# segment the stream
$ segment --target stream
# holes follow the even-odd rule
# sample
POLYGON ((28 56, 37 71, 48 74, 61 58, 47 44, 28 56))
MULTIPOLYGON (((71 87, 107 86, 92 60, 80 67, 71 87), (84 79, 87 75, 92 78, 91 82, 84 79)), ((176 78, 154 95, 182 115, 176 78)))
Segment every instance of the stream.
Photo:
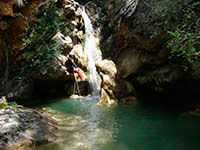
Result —
POLYGON ((58 122, 58 130, 55 134, 60 138, 56 143, 36 146, 31 149, 38 150, 171 150, 199 150, 200 142, 200 118, 182 115, 184 113, 175 112, 156 106, 151 106, 143 104, 131 105, 109 106, 101 107, 96 105, 97 101, 96 97, 88 97, 88 98, 72 100, 73 99, 67 99, 57 100, 49 104, 41 106, 50 112, 58 122))

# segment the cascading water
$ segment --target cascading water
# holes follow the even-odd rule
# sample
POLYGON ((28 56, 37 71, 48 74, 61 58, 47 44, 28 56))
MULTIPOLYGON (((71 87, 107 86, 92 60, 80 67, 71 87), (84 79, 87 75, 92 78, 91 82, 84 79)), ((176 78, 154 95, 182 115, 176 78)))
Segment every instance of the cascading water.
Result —
POLYGON ((82 7, 82 16, 84 21, 85 29, 85 50, 88 56, 88 63, 90 75, 90 83, 92 91, 92 95, 95 96, 99 95, 99 93, 101 86, 101 79, 96 70, 95 62, 98 61, 102 60, 101 52, 97 47, 97 41, 94 35, 95 35, 94 30, 92 26, 91 22, 88 16, 85 11, 85 7, 83 5, 82 7))

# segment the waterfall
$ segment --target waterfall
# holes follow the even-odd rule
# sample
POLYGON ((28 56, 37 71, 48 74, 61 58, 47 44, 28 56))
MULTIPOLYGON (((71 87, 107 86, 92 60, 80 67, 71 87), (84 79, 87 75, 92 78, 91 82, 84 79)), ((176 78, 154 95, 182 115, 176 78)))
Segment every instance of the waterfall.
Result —
POLYGON ((85 11, 85 7, 83 5, 82 8, 82 16, 84 21, 85 29, 85 50, 88 56, 88 63, 90 75, 90 83, 92 91, 92 95, 95 96, 99 95, 99 93, 101 86, 101 79, 96 70, 95 62, 98 61, 102 60, 101 52, 97 47, 97 43, 96 39, 94 35, 95 35, 94 30, 92 26, 91 22, 88 16, 85 11))
POLYGON ((24 4, 23 0, 16 0, 16 5, 19 7, 23 7, 24 5, 24 4))

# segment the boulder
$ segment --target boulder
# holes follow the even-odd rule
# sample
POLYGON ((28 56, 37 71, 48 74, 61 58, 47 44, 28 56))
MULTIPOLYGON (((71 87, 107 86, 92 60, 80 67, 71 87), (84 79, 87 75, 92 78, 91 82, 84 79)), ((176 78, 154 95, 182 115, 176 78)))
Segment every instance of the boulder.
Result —
POLYGON ((56 129, 56 122, 52 119, 51 118, 49 114, 41 111, 41 112, 31 109, 25 108, 20 106, 16 107, 15 107, 8 106, 1 110, 0 111, 0 149, 13 149, 13 148, 18 146, 25 145, 38 144, 42 144, 50 142, 54 142, 56 139, 54 133, 56 129))
POLYGON ((102 80, 100 96, 99 100, 99 104, 111 104, 122 101, 121 100, 121 98, 124 98, 130 95, 134 91, 133 87, 131 83, 118 76, 116 66, 113 61, 105 59, 96 63, 97 69, 102 80))
POLYGON ((114 79, 117 73, 117 69, 115 63, 111 60, 105 59, 101 61, 98 61, 96 64, 97 69, 104 74, 110 75, 109 76, 113 79, 114 79))
POLYGON ((105 60, 99 61, 96 64, 97 70, 102 80, 101 85, 101 90, 98 104, 111 104, 114 102, 112 101, 116 101, 116 98, 113 92, 114 89, 116 85, 115 81, 115 77, 117 72, 117 70, 114 63, 110 60, 109 60, 103 59, 105 60))
POLYGON ((100 95, 97 105, 107 105, 116 104, 116 99, 111 99, 111 98, 104 89, 101 89, 100 95))

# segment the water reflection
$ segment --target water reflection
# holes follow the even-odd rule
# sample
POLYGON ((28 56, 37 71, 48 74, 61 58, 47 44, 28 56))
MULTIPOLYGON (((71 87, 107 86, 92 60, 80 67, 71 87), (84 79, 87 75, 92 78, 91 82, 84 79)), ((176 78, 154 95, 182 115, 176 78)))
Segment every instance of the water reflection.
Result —
POLYGON ((31 149, 38 150, 167 150, 171 149, 176 150, 199 150, 200 144, 200 119, 192 118, 189 116, 182 115, 178 112, 172 112, 159 107, 140 105, 125 105, 113 107, 97 107, 95 98, 90 98, 75 100, 65 100, 49 104, 45 106, 55 117, 59 124, 59 129, 56 135, 61 138, 56 143, 39 146, 31 149))
POLYGON ((48 106, 48 111, 53 114, 58 122, 59 129, 56 135, 60 137, 59 141, 53 144, 49 144, 35 147, 34 150, 110 150, 115 149, 115 140, 117 132, 118 134, 118 129, 116 125, 115 117, 112 112, 114 110, 111 108, 104 108, 96 106, 96 102, 95 98, 91 98, 84 99, 63 101, 49 105, 48 106))

